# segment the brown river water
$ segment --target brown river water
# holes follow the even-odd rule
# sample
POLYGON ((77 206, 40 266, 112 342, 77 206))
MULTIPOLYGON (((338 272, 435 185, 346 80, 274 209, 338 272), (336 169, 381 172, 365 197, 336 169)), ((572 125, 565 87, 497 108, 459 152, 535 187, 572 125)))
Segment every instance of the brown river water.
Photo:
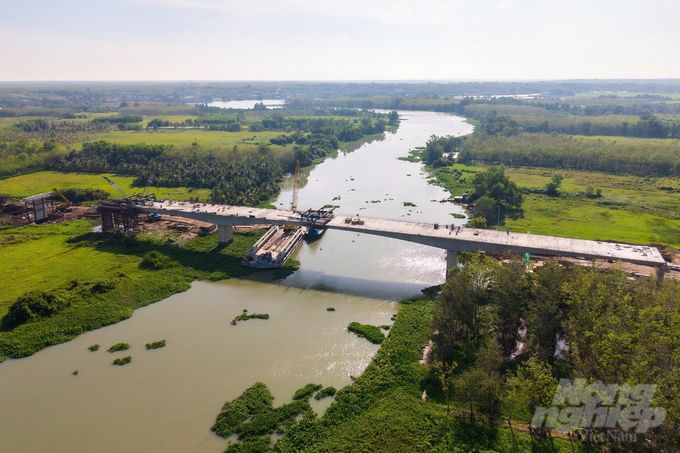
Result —
MULTIPOLYGON (((422 288, 442 282, 445 268, 443 250, 377 237, 330 230, 318 241, 303 244, 293 257, 302 263, 299 271, 282 282, 268 283, 266 273, 253 280, 229 280, 217 283, 195 282, 190 290, 138 310, 126 321, 84 334, 69 342, 45 349, 30 357, 0 363, 0 453, 187 452, 221 452, 228 443, 209 430, 224 402, 235 398, 256 381, 263 381, 276 397, 275 405, 289 402, 295 390, 311 382, 342 388, 363 371, 379 347, 346 331, 350 321, 379 325, 391 324, 390 317, 399 310, 395 301, 418 294, 422 288), (246 308, 249 313, 269 313, 269 320, 254 319, 232 326, 229 322, 246 308), (110 354, 106 349, 119 341, 131 344, 130 350, 110 354), (167 347, 147 352, 144 344, 165 338, 167 347), (111 365, 114 358, 130 355, 133 362, 121 367, 111 365), (98 352, 88 352, 87 347, 98 342, 98 352)), ((337 203, 342 213, 420 221, 463 223, 449 215, 462 210, 451 204, 430 201, 448 197, 446 191, 429 183, 421 165, 397 160, 415 146, 422 146, 430 135, 471 133, 472 127, 457 117, 429 112, 402 112, 403 123, 396 133, 386 133, 384 139, 363 142, 303 172, 299 209, 337 203), (411 201, 418 207, 404 208, 403 201, 411 201)), ((286 181, 275 205, 288 208, 290 201, 290 181, 286 181)), ((311 402, 320 416, 332 399, 311 402)))

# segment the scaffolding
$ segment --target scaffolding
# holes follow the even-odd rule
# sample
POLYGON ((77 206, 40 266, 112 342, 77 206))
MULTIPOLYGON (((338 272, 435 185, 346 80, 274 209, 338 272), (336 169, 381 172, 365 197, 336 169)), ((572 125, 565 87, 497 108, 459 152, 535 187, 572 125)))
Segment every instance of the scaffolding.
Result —
POLYGON ((113 231, 124 233, 132 231, 139 226, 139 212, 135 203, 129 201, 113 200, 103 200, 98 205, 97 210, 100 216, 102 228, 102 232, 113 231))

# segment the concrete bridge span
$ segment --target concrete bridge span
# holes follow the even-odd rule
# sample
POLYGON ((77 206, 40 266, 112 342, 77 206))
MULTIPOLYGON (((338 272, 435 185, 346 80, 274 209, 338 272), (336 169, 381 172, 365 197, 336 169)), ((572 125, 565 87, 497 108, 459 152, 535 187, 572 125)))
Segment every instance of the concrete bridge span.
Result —
MULTIPOLYGON (((652 247, 587 240, 478 229, 440 225, 436 229, 434 224, 370 218, 362 218, 360 223, 347 222, 347 216, 337 215, 325 226, 330 229, 375 235, 417 243, 447 250, 447 271, 457 265, 457 253, 463 251, 509 252, 594 259, 616 260, 655 267, 665 270, 667 265, 657 248, 652 247)), ((218 238, 220 243, 230 243, 233 239, 233 226, 264 224, 309 226, 310 222, 303 220, 298 213, 291 211, 221 205, 200 204, 184 202, 164 201, 136 208, 142 212, 189 218, 218 225, 218 238)))

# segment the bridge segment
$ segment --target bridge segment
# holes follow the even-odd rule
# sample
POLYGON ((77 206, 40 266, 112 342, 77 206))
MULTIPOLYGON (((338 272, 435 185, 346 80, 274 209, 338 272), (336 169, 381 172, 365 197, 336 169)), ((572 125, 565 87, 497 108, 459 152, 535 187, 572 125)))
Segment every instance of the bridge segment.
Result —
MULTIPOLYGON (((667 265, 657 248, 652 247, 597 241, 468 228, 440 225, 435 229, 435 224, 361 217, 361 223, 348 222, 348 217, 337 215, 325 225, 329 229, 376 235, 416 243, 447 250, 447 270, 457 265, 457 253, 463 251, 508 252, 595 259, 616 260, 665 269, 667 265)), ((183 202, 166 201, 136 208, 142 212, 150 212, 193 219, 218 225, 219 243, 230 243, 233 239, 233 226, 254 225, 258 224, 310 226, 310 222, 301 219, 299 213, 291 211, 222 205, 214 205, 183 202)))

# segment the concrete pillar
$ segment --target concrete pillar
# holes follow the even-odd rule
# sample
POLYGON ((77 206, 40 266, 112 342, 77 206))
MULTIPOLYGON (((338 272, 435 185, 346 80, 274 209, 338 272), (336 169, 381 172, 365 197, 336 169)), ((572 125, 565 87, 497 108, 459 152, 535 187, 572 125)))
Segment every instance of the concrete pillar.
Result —
POLYGON ((455 251, 448 250, 446 259, 447 263, 446 274, 448 277, 449 272, 453 269, 458 267, 458 253, 459 252, 455 251))
POLYGON ((218 241, 219 245, 230 245, 233 241, 233 225, 218 225, 218 241))
POLYGON ((655 269, 656 273, 657 281, 659 284, 663 283, 665 275, 666 267, 667 266, 657 266, 655 269))

